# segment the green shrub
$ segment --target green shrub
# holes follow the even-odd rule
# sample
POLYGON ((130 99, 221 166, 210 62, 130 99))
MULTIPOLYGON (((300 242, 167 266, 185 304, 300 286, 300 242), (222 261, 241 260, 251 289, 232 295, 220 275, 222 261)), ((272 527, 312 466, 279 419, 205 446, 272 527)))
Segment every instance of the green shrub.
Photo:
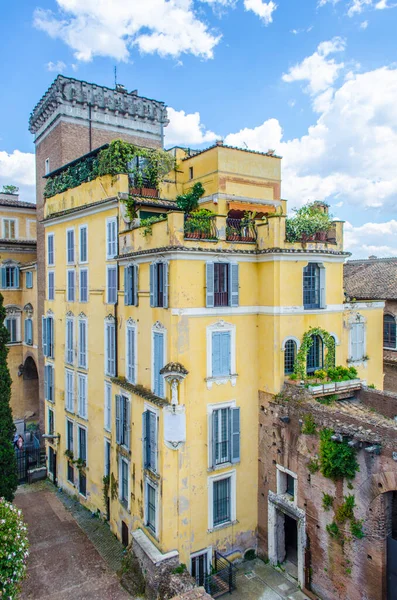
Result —
POLYGON ((307 414, 309 415, 305 415, 303 422, 302 431, 302 433, 308 435, 312 435, 316 433, 316 424, 312 415, 313 414, 307 414))
POLYGON ((17 598, 19 594, 19 585, 25 576, 29 545, 27 535, 27 528, 23 521, 22 514, 14 505, 1 498, 0 499, 0 597, 13 600, 17 598))
POLYGON ((181 574, 186 572, 187 570, 186 564, 182 563, 172 570, 173 575, 174 574, 181 574))
POLYGON ((376 386, 373 384, 369 384, 367 387, 370 389, 376 389, 376 386))
POLYGON ((192 187, 192 188, 182 195, 178 195, 176 198, 176 203, 178 207, 186 213, 190 213, 197 210, 199 206, 199 200, 204 194, 205 190, 201 182, 196 182, 192 187))
POLYGON ((291 242, 302 241, 306 238, 314 237, 316 233, 329 231, 332 225, 331 216, 323 212, 320 207, 316 202, 312 202, 305 205, 298 209, 293 209, 295 213, 295 216, 286 219, 286 241, 291 242))
POLYGON ((152 235, 152 228, 153 224, 163 221, 167 219, 167 215, 162 213, 161 213, 157 216, 149 217, 145 219, 141 219, 140 223, 140 227, 144 228, 143 229, 142 233, 144 237, 147 237, 148 235, 152 235))
POLYGON ((353 367, 346 367, 339 365, 341 366, 332 367, 327 370, 327 374, 331 381, 336 382, 345 381, 355 379, 359 376, 358 375, 357 370, 353 367))
POLYGON ((361 539, 365 537, 365 536, 364 532, 362 528, 363 524, 363 520, 359 520, 353 519, 350 524, 350 531, 353 536, 358 539, 361 539))
POLYGON ((356 459, 356 450, 348 445, 346 441, 338 442, 332 440, 333 431, 329 429, 323 429, 320 434, 320 452, 321 471, 324 476, 334 480, 345 477, 350 479, 354 479, 356 472, 360 469, 356 459))
POLYGON ((325 380, 327 377, 327 371, 326 371, 323 369, 319 369, 314 372, 314 376, 319 379, 321 380, 325 380))
POLYGON ((322 505, 324 510, 327 511, 332 507, 334 499, 334 497, 326 493, 323 493, 322 505))
POLYGON ((340 523, 344 523, 348 520, 354 519, 355 496, 353 495, 344 496, 345 500, 337 509, 335 515, 336 521, 340 523))
POLYGON ((334 520, 332 523, 327 525, 326 527, 326 531, 328 532, 331 537, 335 538, 339 538, 341 535, 338 525, 337 525, 334 520))
POLYGON ((313 474, 318 471, 319 471, 320 467, 320 464, 318 460, 316 459, 311 459, 308 464, 308 468, 309 472, 313 474))
POLYGON ((327 395, 329 396, 316 397, 316 401, 324 405, 330 405, 335 401, 338 399, 338 395, 334 394, 327 395))

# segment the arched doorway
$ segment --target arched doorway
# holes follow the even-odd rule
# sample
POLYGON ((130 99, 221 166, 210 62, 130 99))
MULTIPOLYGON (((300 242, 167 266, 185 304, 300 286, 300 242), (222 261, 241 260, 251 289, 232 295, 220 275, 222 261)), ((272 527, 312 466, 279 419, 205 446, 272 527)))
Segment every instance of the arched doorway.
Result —
POLYGON ((39 416, 39 383, 37 367, 35 361, 31 355, 27 356, 23 365, 23 390, 24 412, 25 418, 33 418, 38 420, 39 416))

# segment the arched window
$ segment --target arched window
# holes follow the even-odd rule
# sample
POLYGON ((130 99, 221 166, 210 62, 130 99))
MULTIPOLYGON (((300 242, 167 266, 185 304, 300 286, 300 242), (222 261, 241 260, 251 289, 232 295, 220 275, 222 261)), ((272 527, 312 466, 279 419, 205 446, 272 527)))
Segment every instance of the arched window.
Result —
POLYGON ((320 266, 316 263, 310 263, 303 269, 303 303, 305 309, 316 309, 320 308, 321 300, 320 295, 320 266))
POLYGON ((297 350, 297 346, 295 340, 290 339, 285 343, 284 358, 284 370, 285 374, 289 374, 293 372, 294 366, 297 350))
POLYGON ((396 349, 396 320, 393 315, 385 314, 384 317, 384 347, 389 348, 396 349))
POLYGON ((318 335, 312 336, 313 342, 308 352, 307 357, 307 374, 312 373, 317 370, 323 368, 323 343, 322 338, 318 335))

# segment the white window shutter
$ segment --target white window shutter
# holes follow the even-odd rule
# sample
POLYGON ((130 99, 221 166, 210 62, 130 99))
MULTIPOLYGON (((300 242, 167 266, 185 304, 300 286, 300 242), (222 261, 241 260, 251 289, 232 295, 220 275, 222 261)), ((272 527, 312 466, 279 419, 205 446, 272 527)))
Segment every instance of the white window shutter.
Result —
POLYGON ((206 265, 206 307, 214 307, 214 262, 207 262, 206 265))
POLYGON ((232 307, 237 307, 239 304, 239 267, 238 263, 230 263, 229 266, 229 305, 232 307))

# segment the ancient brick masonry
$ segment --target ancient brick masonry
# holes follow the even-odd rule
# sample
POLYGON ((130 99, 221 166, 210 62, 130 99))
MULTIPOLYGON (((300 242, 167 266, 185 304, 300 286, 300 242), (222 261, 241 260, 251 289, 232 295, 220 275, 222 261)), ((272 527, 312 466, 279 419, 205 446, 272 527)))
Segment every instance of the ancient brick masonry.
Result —
MULTIPOLYGON (((259 461, 259 552, 268 558, 274 550, 268 546, 272 536, 271 528, 276 527, 271 518, 272 499, 277 498, 277 464, 296 475, 296 513, 302 512, 305 524, 304 581, 305 587, 326 600, 381 600, 386 598, 386 537, 390 535, 393 521, 392 506, 396 512, 395 491, 397 487, 397 466, 392 454, 397 448, 397 426, 395 421, 380 414, 362 404, 346 401, 328 406, 320 404, 303 391, 289 385, 279 399, 260 391, 259 461), (302 425, 308 414, 314 419, 317 431, 326 426, 358 443, 357 458, 360 469, 349 486, 347 479, 334 481, 323 476, 320 471, 311 473, 308 468, 309 462, 318 459, 319 435, 302 434, 302 425), (335 509, 349 493, 354 495, 356 506, 354 512, 356 519, 363 519, 364 539, 358 539, 351 535, 349 523, 339 525, 344 540, 331 537, 326 528, 335 518, 335 509), (329 511, 323 509, 323 493, 334 497, 333 506, 329 511), (382 453, 368 452, 363 448, 374 448, 379 443, 382 453)), ((284 535, 281 524, 277 534, 278 539, 284 535)), ((387 394, 382 397, 385 404, 391 399, 387 394)), ((368 393, 365 401, 370 401, 368 393)), ((392 402, 396 406, 397 398, 392 402)))

